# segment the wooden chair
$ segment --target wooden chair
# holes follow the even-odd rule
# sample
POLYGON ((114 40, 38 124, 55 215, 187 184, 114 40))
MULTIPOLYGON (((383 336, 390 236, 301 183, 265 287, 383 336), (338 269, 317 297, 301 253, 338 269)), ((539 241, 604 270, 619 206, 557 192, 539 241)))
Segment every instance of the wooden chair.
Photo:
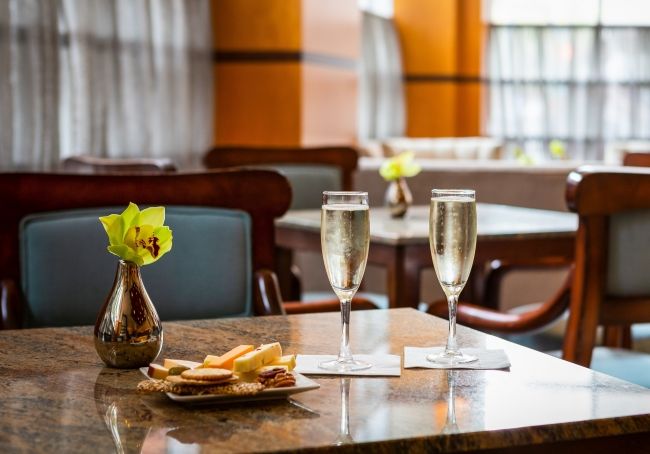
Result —
POLYGON ((354 148, 342 146, 334 147, 294 148, 268 147, 242 147, 216 147, 208 151, 203 158, 204 165, 208 168, 220 168, 248 166, 307 166, 332 167, 340 171, 340 190, 352 191, 352 176, 357 167, 358 159, 358 153, 354 148))
MULTIPOLYGON (((564 285, 552 299, 531 312, 520 314, 509 314, 461 303, 458 308, 458 322, 472 327, 506 333, 519 333, 542 327, 555 319, 568 307, 569 315, 563 346, 562 358, 589 367, 597 340, 596 332, 598 325, 615 329, 614 333, 625 332, 619 328, 636 323, 650 322, 650 279, 648 275, 650 264, 650 169, 637 168, 584 166, 572 172, 568 177, 566 195, 568 207, 579 215, 579 224, 576 241, 575 265, 564 285)), ((446 303, 440 301, 429 308, 430 313, 442 316, 446 315, 446 303)), ((621 344, 620 339, 613 339, 605 332, 605 344, 621 344)), ((650 356, 641 354, 638 361, 648 361, 650 356)), ((624 351, 616 350, 611 358, 624 351)))
POLYGON ((584 365, 589 365, 596 338, 596 326, 617 327, 605 342, 629 344, 629 340, 611 340, 616 334, 630 332, 623 328, 632 324, 650 322, 650 286, 645 284, 650 282, 646 274, 650 261, 644 260, 650 245, 650 169, 597 167, 585 166, 570 174, 567 185, 567 205, 579 215, 579 225, 576 243, 576 271, 573 283, 571 306, 563 354, 566 359, 584 365))
MULTIPOLYGON (((125 206, 132 200, 145 205, 151 204, 212 207, 245 211, 251 218, 252 271, 264 276, 274 268, 274 219, 285 213, 290 201, 290 188, 285 178, 275 172, 259 170, 243 171, 218 171, 182 174, 124 174, 102 175, 10 173, 0 174, 0 190, 4 196, 0 199, 0 277, 2 281, 0 293, 2 328, 20 328, 25 308, 21 299, 21 264, 19 246, 19 225, 26 216, 37 213, 96 207, 125 206)), ((254 283, 254 310, 256 314, 281 314, 285 311, 279 300, 263 299, 254 283)), ((79 238, 79 244, 83 245, 83 238, 79 238)), ((71 250, 71 254, 83 252, 71 250)))
POLYGON ((650 167, 650 152, 639 152, 623 151, 623 165, 627 166, 650 167))
POLYGON ((105 158, 86 155, 80 155, 78 156, 68 157, 61 162, 61 169, 64 171, 99 174, 107 173, 140 172, 173 172, 177 170, 175 163, 170 158, 105 158))
MULTIPOLYGON (((293 196, 290 209, 307 209, 320 208, 322 203, 322 191, 327 190, 352 190, 352 177, 358 162, 358 152, 352 147, 285 148, 271 147, 245 147, 216 147, 207 152, 203 160, 205 167, 212 168, 247 167, 270 167, 283 173, 291 183, 293 196)), ((281 292, 289 299, 300 299, 302 295, 302 288, 299 268, 294 265, 292 251, 277 249, 278 269, 281 292)))

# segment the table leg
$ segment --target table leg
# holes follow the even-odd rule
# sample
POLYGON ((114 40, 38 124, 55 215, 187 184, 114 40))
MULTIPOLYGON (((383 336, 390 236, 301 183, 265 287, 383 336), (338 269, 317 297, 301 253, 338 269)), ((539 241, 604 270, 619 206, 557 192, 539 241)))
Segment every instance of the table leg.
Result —
POLYGON ((293 264, 293 250, 281 247, 276 247, 276 265, 277 273, 281 294, 285 301, 299 301, 301 298, 301 284, 298 276, 295 275, 292 268, 293 264))
POLYGON ((387 291, 389 299, 389 307, 410 307, 417 308, 420 301, 420 272, 422 268, 419 262, 410 257, 406 247, 393 247, 388 250, 391 256, 391 260, 387 263, 387 291))

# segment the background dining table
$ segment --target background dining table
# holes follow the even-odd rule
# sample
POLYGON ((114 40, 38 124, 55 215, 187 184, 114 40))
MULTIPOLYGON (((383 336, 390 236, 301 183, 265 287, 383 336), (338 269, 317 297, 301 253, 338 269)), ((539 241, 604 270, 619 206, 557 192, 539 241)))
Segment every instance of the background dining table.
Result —
MULTIPOLYGON (((312 376, 321 388, 276 401, 219 405, 189 406, 173 402, 163 394, 139 394, 135 387, 145 377, 137 370, 106 369, 94 350, 91 326, 0 331, 0 452, 233 452, 237 451, 376 452, 459 452, 473 450, 488 452, 576 453, 583 452, 647 452, 647 438, 650 434, 650 390, 593 371, 470 329, 458 327, 460 346, 506 350, 512 366, 504 370, 461 370, 403 369, 401 377, 338 377, 312 376)), ((165 346, 161 357, 200 360, 207 354, 220 354, 237 345, 280 341, 286 353, 327 354, 336 352, 341 319, 338 313, 174 322, 164 323, 165 346)), ((351 323, 352 348, 355 353, 402 355, 404 346, 442 346, 447 334, 447 321, 408 308, 353 312, 351 323)))
MULTIPOLYGON (((493 204, 477 203, 477 240, 473 276, 480 278, 480 272, 487 263, 496 259, 509 264, 568 265, 573 261, 575 237, 577 226, 577 216, 572 213, 493 204)), ((388 209, 383 207, 370 207, 370 244, 368 263, 386 268, 387 272, 386 289, 390 307, 417 307, 420 301, 420 282, 421 270, 433 267, 429 243, 429 206, 412 206, 404 218, 395 219, 391 217, 388 209)), ((276 242, 279 247, 292 251, 311 251, 320 253, 320 210, 291 210, 276 222, 276 242)), ((482 291, 479 280, 478 289, 473 289, 477 299, 482 291)))

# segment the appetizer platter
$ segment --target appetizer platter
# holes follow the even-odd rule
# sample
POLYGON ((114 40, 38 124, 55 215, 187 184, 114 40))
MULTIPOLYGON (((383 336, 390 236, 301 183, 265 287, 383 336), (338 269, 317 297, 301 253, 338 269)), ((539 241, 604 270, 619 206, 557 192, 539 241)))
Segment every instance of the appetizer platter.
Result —
POLYGON ((209 402, 222 403, 277 399, 285 398, 293 394, 320 388, 319 384, 300 374, 293 372, 295 365, 295 355, 282 355, 281 344, 275 343, 263 344, 256 348, 252 345, 240 345, 219 356, 211 355, 206 356, 203 362, 198 362, 175 359, 164 359, 163 364, 155 364, 139 369, 148 379, 140 382, 137 388, 140 393, 165 393, 172 401, 188 403, 205 403, 209 402))

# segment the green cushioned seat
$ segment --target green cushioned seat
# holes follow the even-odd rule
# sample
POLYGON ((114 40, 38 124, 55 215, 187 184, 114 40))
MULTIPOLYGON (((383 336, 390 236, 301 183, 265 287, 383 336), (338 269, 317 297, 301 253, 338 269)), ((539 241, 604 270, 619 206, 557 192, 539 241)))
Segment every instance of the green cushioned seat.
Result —
MULTIPOLYGON (((252 315, 252 282, 251 223, 249 214, 235 210, 194 207, 166 207, 166 224, 173 230, 173 249, 158 261, 142 268, 143 282, 162 320, 192 319, 245 316, 252 315)), ((97 315, 112 286, 118 258, 107 251, 108 239, 97 217, 123 211, 122 206, 31 215, 22 220, 20 231, 22 287, 29 309, 25 325, 29 327, 83 325, 94 324, 97 315)))

